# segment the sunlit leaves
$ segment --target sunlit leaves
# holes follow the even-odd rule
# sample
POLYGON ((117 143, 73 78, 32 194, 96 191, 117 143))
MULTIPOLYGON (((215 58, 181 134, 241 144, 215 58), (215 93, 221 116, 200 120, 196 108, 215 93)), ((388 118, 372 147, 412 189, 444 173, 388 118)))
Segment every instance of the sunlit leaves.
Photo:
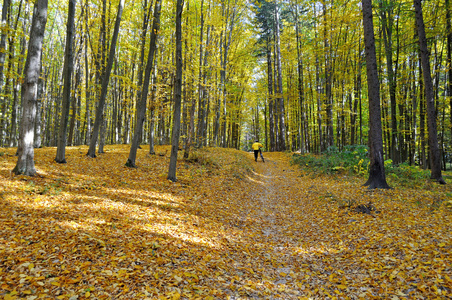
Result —
MULTIPOLYGON (((107 146, 107 152, 94 160, 85 157, 86 147, 68 147, 68 165, 57 165, 54 161, 54 148, 35 149, 39 177, 9 176, 15 160, 13 149, 4 149, 0 158, 0 293, 4 299, 38 299, 47 297, 59 299, 164 299, 185 298, 189 299, 266 298, 296 299, 301 298, 443 298, 451 296, 451 238, 450 233, 451 211, 446 204, 451 191, 449 186, 431 185, 428 191, 413 189, 370 191, 360 186, 361 180, 346 176, 305 173, 302 169, 288 164, 289 157, 282 153, 264 153, 267 162, 253 162, 252 154, 233 150, 212 148, 196 151, 188 161, 179 160, 178 183, 166 181, 167 156, 147 156, 147 147, 138 151, 139 169, 122 167, 129 148, 125 146, 107 146), (381 213, 362 214, 338 205, 351 200, 361 203, 372 202, 381 213)), ((156 152, 164 151, 167 146, 157 146, 156 152)))

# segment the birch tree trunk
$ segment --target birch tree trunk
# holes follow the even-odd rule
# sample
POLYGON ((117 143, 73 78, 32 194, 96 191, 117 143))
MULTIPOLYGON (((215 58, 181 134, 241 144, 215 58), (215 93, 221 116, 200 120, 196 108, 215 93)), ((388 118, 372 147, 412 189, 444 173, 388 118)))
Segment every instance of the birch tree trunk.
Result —
POLYGON ((419 42, 421 61, 422 65, 425 90, 425 95, 427 107, 428 126, 430 155, 431 167, 431 179, 436 179, 441 185, 446 183, 442 177, 441 172, 441 156, 438 144, 436 114, 434 98, 433 84, 430 71, 429 52, 428 53, 427 43, 424 24, 422 11, 421 0, 413 0, 414 4, 419 42))
POLYGON ((22 96, 23 114, 20 128, 18 154, 18 161, 13 171, 16 175, 21 174, 32 176, 36 175, 36 171, 34 163, 34 149, 33 145, 34 139, 34 128, 36 115, 38 82, 41 66, 42 47, 47 19, 47 12, 48 0, 38 0, 35 4, 30 35, 27 58, 24 71, 24 79, 22 91, 22 96))
POLYGON ((88 156, 93 158, 96 157, 95 153, 101 122, 103 122, 103 113, 106 99, 109 80, 114 60, 117 40, 118 38, 121 19, 124 5, 124 0, 120 0, 118 7, 118 10, 111 44, 110 49, 106 70, 103 77, 102 82, 102 86, 99 103, 96 112, 95 120, 91 137, 89 148, 87 155, 88 156))
MULTIPOLYGON (((37 107, 36 118, 34 130, 34 142, 33 144, 34 148, 41 148, 42 146, 41 132, 42 112, 42 108, 44 84, 44 81, 41 76, 38 80, 37 102, 37 107)), ((41 72, 39 73, 42 73, 42 69, 41 72)))

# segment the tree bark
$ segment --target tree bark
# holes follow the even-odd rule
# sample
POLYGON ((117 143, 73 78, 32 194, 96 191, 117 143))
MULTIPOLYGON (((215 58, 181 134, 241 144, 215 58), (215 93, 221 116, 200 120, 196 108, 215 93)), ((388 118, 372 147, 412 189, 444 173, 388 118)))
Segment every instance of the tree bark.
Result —
POLYGON ((174 107, 173 127, 172 134, 172 140, 170 161, 168 175, 167 179, 176 182, 177 180, 176 175, 177 157, 179 144, 180 130, 181 99, 182 81, 182 67, 183 69, 182 60, 182 26, 181 21, 182 17, 183 5, 184 5, 183 0, 177 0, 176 13, 176 76, 174 90, 175 94, 174 99, 175 100, 174 107))
POLYGON ((392 9, 393 4, 391 0, 389 4, 381 2, 380 3, 383 37, 386 59, 387 68, 389 85, 390 107, 391 130, 390 149, 390 156, 393 162, 396 166, 399 162, 399 153, 397 137, 398 137, 398 133, 397 114, 396 109, 397 105, 396 96, 396 87, 397 89, 396 75, 394 71, 393 62, 392 39, 392 34, 393 18, 392 14, 393 8, 392 9), (384 3, 387 7, 383 7, 384 3))
POLYGON ((203 74, 205 74, 205 70, 203 70, 203 63, 204 47, 203 43, 204 31, 204 0, 201 0, 200 9, 201 13, 200 18, 200 30, 199 53, 199 64, 198 87, 198 117, 197 132, 196 143, 199 148, 203 142, 203 138, 204 112, 205 114, 204 107, 204 103, 205 87, 203 83, 203 74))
POLYGON ((33 147, 36 148, 41 148, 42 146, 41 131, 42 111, 43 93, 44 85, 44 81, 41 76, 38 80, 37 102, 36 113, 36 119, 34 129, 34 140, 33 147))
POLYGON ((67 131, 71 101, 71 97, 73 65, 73 43, 75 14, 76 0, 69 0, 67 26, 67 31, 64 63, 63 72, 64 81, 62 105, 62 117, 61 115, 57 146, 57 151, 55 161, 58 163, 66 163, 65 154, 65 150, 67 139, 67 131))
POLYGON ((80 64, 78 64, 75 73, 75 82, 73 88, 74 92, 74 96, 72 98, 71 104, 72 112, 71 119, 69 123, 69 132, 67 140, 67 146, 71 146, 77 143, 77 137, 76 139, 78 128, 78 126, 76 129, 76 123, 77 115, 81 108, 77 109, 79 105, 77 105, 80 99, 80 93, 79 84, 81 80, 81 75, 80 64))
POLYGON ((447 42, 447 51, 446 66, 448 69, 448 81, 447 85, 448 89, 448 94, 447 94, 450 98, 449 106, 450 114, 450 136, 452 140, 452 41, 451 10, 451 6, 449 0, 445 0, 446 10, 446 20, 447 42))
POLYGON ((154 56, 157 43, 158 33, 160 29, 160 22, 161 0, 156 0, 154 11, 153 25, 152 26, 147 64, 146 65, 144 81, 142 87, 141 98, 139 103, 137 103, 137 115, 136 124, 133 137, 128 159, 125 166, 132 167, 136 167, 135 163, 136 155, 143 129, 143 125, 145 118, 149 85, 151 74, 153 67, 154 56))
POLYGON ((367 73, 369 108, 369 121, 370 125, 369 134, 370 156, 369 178, 364 185, 369 187, 370 189, 377 188, 390 188, 386 181, 383 154, 383 146, 381 121, 380 98, 380 91, 376 58, 374 31, 372 15, 372 0, 362 0, 363 23, 367 73))
POLYGON ((427 107, 428 126, 430 155, 431 169, 431 179, 438 181, 441 185, 446 183, 442 177, 441 172, 441 156, 438 144, 436 114, 434 98, 433 84, 430 71, 429 53, 428 50, 422 11, 421 0, 413 0, 414 4, 416 16, 416 20, 419 42, 420 52, 423 71, 424 82, 427 107))
POLYGON ((283 93, 282 78, 281 54, 280 45, 280 28, 279 30, 280 25, 279 14, 278 6, 276 0, 275 1, 276 5, 275 6, 275 32, 276 46, 275 44, 276 50, 276 58, 277 76, 278 74, 277 83, 277 90, 276 92, 278 101, 279 133, 279 137, 278 141, 279 147, 277 148, 281 151, 286 150, 286 139, 285 116, 285 109, 283 93))
MULTIPOLYGON (((1 25, 2 31, 0 41, 0 95, 3 91, 4 79, 4 75, 3 73, 5 61, 6 53, 6 41, 7 37, 6 33, 9 25, 7 21, 8 10, 10 5, 10 0, 3 0, 2 12, 1 25)), ((5 141, 4 139, 6 136, 6 131, 4 127, 6 123, 5 121, 6 117, 5 115, 6 109, 5 110, 6 102, 6 97, 0 97, 0 146, 3 146, 5 141)))
POLYGON ((89 149, 87 155, 88 156, 93 158, 96 157, 95 152, 97 142, 99 134, 100 125, 103 120, 103 113, 106 99, 109 80, 114 60, 117 40, 118 38, 121 19, 124 5, 124 0, 120 0, 116 19, 114 31, 110 48, 110 51, 107 64, 106 71, 104 74, 102 81, 102 86, 99 103, 96 111, 96 115, 91 138, 90 143, 89 149))
POLYGON ((295 4, 294 8, 296 40, 297 42, 297 63, 298 79, 298 83, 297 88, 298 86, 299 108, 299 121, 300 123, 298 128, 298 132, 300 141, 299 148, 301 154, 305 154, 305 122, 304 99, 304 80, 303 65, 302 54, 300 48, 301 47, 300 43, 299 22, 299 17, 298 6, 299 5, 295 4))
POLYGON ((32 176, 36 175, 36 171, 34 163, 34 149, 33 145, 34 139, 34 129, 36 113, 37 91, 38 81, 40 73, 41 67, 42 47, 47 19, 47 12, 48 0, 38 0, 35 4, 30 35, 27 58, 24 71, 24 79, 22 91, 22 99, 23 111, 22 120, 20 128, 20 132, 18 152, 18 161, 13 171, 16 175, 21 174, 32 176))
POLYGON ((267 72, 268 100, 269 122, 269 131, 270 147, 270 151, 275 151, 276 149, 275 127, 274 106, 274 102, 273 81, 272 59, 271 58, 271 46, 270 37, 267 37, 266 41, 267 63, 267 72))
POLYGON ((329 40, 328 35, 328 23, 326 2, 324 2, 323 7, 324 29, 324 40, 325 62, 325 99, 326 125, 326 143, 328 147, 334 146, 334 133, 333 106, 332 83, 333 78, 332 69, 332 47, 329 40))

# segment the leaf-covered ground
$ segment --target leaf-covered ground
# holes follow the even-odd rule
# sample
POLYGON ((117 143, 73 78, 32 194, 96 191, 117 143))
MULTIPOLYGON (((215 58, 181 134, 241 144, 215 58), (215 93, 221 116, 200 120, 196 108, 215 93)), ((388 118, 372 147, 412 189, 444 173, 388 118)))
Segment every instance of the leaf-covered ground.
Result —
MULTIPOLYGON (((87 147, 70 147, 67 151, 68 164, 61 165, 54 162, 56 148, 36 149, 36 161, 39 177, 12 176, 11 171, 16 163, 15 149, 0 149, 0 297, 7 299, 301 299, 437 299, 452 298, 451 213, 451 182, 445 186, 427 183, 421 188, 368 191, 362 187, 363 179, 343 176, 315 176, 289 164, 289 157, 282 153, 265 153, 266 162, 254 162, 252 154, 238 151, 212 148, 200 151, 188 162, 181 159, 178 163, 178 183, 166 180, 169 156, 148 156, 146 147, 139 151, 136 170, 123 167, 128 155, 129 146, 109 146, 106 153, 94 159, 86 158, 87 147), (370 214, 359 213, 349 206, 371 203, 376 208, 370 214)), ((168 146, 155 149, 163 155, 168 146)))

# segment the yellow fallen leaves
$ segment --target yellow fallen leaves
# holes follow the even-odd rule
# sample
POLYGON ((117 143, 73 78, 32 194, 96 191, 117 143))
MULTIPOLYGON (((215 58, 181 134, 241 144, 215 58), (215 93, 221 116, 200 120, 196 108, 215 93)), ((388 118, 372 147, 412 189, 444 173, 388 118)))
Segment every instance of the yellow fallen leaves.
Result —
POLYGON ((420 190, 369 191, 361 187, 360 179, 319 176, 312 178, 288 164, 288 159, 284 153, 266 153, 266 163, 255 163, 251 154, 229 149, 203 149, 203 163, 178 162, 178 183, 166 181, 167 159, 148 155, 145 147, 138 152, 138 169, 129 169, 123 166, 128 154, 128 146, 109 146, 106 153, 95 159, 86 159, 86 148, 68 148, 68 164, 59 165, 54 162, 54 148, 36 149, 38 171, 43 177, 9 177, 9 170, 14 167, 15 159, 12 152, 0 158, 0 258, 0 299, 39 299, 44 298, 78 300, 83 299, 200 299, 259 298, 302 299, 306 298, 357 299, 383 298, 388 299, 452 297, 450 212, 445 206, 434 210, 428 204, 450 190, 450 186, 434 186, 428 194, 420 190), (340 209, 336 203, 353 199, 362 203, 372 202, 382 213, 373 216, 340 209))

